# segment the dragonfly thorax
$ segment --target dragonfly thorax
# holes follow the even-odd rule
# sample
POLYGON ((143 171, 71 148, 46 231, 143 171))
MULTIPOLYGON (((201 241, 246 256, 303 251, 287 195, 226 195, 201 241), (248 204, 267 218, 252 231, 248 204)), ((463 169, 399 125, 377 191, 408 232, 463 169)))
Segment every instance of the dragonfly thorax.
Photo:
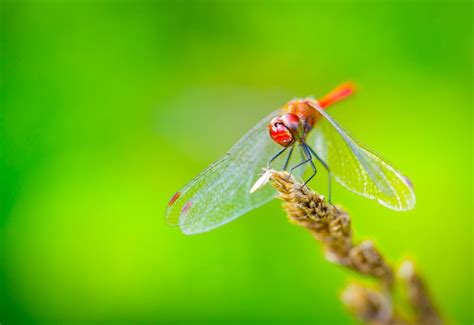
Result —
POLYGON ((300 119, 296 114, 291 113, 287 113, 276 117, 272 119, 268 126, 270 135, 273 140, 278 144, 284 147, 288 147, 292 145, 303 136, 303 127, 302 123, 300 119))
POLYGON ((317 111, 313 106, 310 99, 296 99, 289 102, 284 108, 288 113, 292 113, 298 116, 300 120, 303 124, 307 132, 313 127, 320 116, 317 111))

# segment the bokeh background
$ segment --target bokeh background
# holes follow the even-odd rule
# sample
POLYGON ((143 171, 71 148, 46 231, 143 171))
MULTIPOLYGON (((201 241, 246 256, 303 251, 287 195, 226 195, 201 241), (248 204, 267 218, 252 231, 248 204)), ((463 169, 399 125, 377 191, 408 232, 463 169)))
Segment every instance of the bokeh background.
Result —
MULTIPOLYGON (((406 213, 396 213, 336 186, 333 197, 351 212, 358 239, 372 238, 394 264, 407 255, 416 261, 445 317, 457 325, 473 323, 472 284, 472 3, 451 1, 230 2, 24 1, 3 1, 1 9, 0 220, 0 323, 84 322, 93 321, 117 323, 211 322, 356 323, 339 301, 340 292, 355 275, 325 261, 319 246, 306 231, 288 223, 279 203, 275 201, 221 228, 202 235, 186 236, 165 224, 164 213, 171 194, 221 155, 261 118, 293 97, 320 96, 347 79, 358 83, 356 96, 331 108, 331 114, 363 142, 368 144, 411 177, 416 189, 417 209, 406 213)), ((312 186, 325 191, 325 179, 321 176, 312 186)))

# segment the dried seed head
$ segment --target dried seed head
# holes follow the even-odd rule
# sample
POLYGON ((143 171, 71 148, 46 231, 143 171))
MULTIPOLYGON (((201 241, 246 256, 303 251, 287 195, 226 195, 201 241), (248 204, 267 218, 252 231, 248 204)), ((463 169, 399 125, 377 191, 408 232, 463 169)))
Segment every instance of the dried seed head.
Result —
MULTIPOLYGON (((363 321, 369 324, 386 325, 398 325, 411 323, 394 314, 390 294, 393 290, 393 270, 385 261, 382 255, 371 241, 364 241, 355 246, 353 242, 350 216, 340 207, 337 208, 326 203, 323 197, 302 184, 298 183, 288 173, 271 170, 269 178, 272 184, 278 192, 277 197, 283 201, 283 206, 291 222, 304 227, 310 231, 316 239, 323 243, 326 257, 329 261, 343 265, 355 271, 378 279, 382 283, 381 290, 376 290, 354 284, 349 286, 342 295, 343 302, 363 321)), ((405 263, 401 266, 400 275, 407 283, 409 299, 415 310, 417 317, 415 324, 441 324, 440 318, 430 299, 422 279, 415 273, 413 265, 405 263)))
POLYGON ((417 316, 416 322, 419 324, 430 324, 435 325, 442 324, 443 322, 437 309, 433 304, 432 300, 425 283, 419 274, 417 274, 413 261, 408 260, 403 261, 398 270, 398 275, 403 281, 406 287, 408 298, 417 316))
POLYGON ((393 282, 393 274, 391 269, 385 262, 381 254, 374 246, 372 242, 368 240, 363 242, 356 246, 351 250, 350 255, 351 266, 358 271, 362 273, 383 279, 384 283, 390 286, 393 282))
POLYGON ((375 290, 356 284, 350 284, 343 292, 341 296, 342 301, 350 311, 356 315, 359 319, 369 324, 391 324, 392 316, 392 306, 390 297, 375 290))
POLYGON ((352 248, 352 240, 351 223, 349 215, 341 208, 337 208, 331 205, 327 204, 323 196, 316 193, 307 187, 298 183, 286 172, 273 172, 271 179, 272 185, 277 189, 278 193, 277 197, 283 201, 283 206, 291 222, 302 226, 308 229, 316 238, 324 243, 327 258, 334 262, 345 265, 349 263, 348 257, 350 249, 352 248))

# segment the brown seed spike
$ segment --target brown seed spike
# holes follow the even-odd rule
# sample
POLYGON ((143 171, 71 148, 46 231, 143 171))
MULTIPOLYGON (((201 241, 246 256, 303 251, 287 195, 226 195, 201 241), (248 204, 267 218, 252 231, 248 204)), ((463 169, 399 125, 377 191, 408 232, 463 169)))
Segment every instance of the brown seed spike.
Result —
POLYGON ((400 275, 405 281, 409 296, 409 303, 414 311, 414 319, 408 319, 398 314, 398 308, 392 305, 397 301, 393 299, 395 288, 394 273, 392 267, 386 263, 385 258, 370 240, 357 243, 353 243, 351 221, 348 214, 340 207, 335 207, 326 203, 323 196, 316 193, 307 187, 297 182, 288 173, 269 170, 271 183, 278 192, 277 197, 283 201, 283 206, 291 222, 304 227, 312 233, 315 238, 323 243, 327 260, 344 266, 356 272, 374 278, 378 285, 374 288, 353 284, 347 287, 341 297, 346 307, 356 315, 359 319, 368 324, 385 325, 441 324, 442 320, 428 293, 426 286, 419 275, 415 273, 412 264, 404 263, 401 269, 400 275))

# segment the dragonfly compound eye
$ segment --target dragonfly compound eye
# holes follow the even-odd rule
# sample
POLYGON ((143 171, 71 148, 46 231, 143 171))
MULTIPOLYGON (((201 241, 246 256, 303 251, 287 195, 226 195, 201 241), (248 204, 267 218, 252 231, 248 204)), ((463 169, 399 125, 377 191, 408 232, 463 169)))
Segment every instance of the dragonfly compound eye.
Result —
MULTIPOLYGON (((268 126, 270 135, 273 140, 280 145, 284 147, 291 146, 296 140, 292 133, 290 129, 285 122, 284 116, 277 116, 271 120, 268 126)), ((287 115, 289 114, 284 114, 287 115)))
POLYGON ((282 122, 293 135, 295 137, 299 137, 302 130, 300 121, 299 117, 295 114, 291 113, 288 113, 281 116, 281 120, 282 122))

